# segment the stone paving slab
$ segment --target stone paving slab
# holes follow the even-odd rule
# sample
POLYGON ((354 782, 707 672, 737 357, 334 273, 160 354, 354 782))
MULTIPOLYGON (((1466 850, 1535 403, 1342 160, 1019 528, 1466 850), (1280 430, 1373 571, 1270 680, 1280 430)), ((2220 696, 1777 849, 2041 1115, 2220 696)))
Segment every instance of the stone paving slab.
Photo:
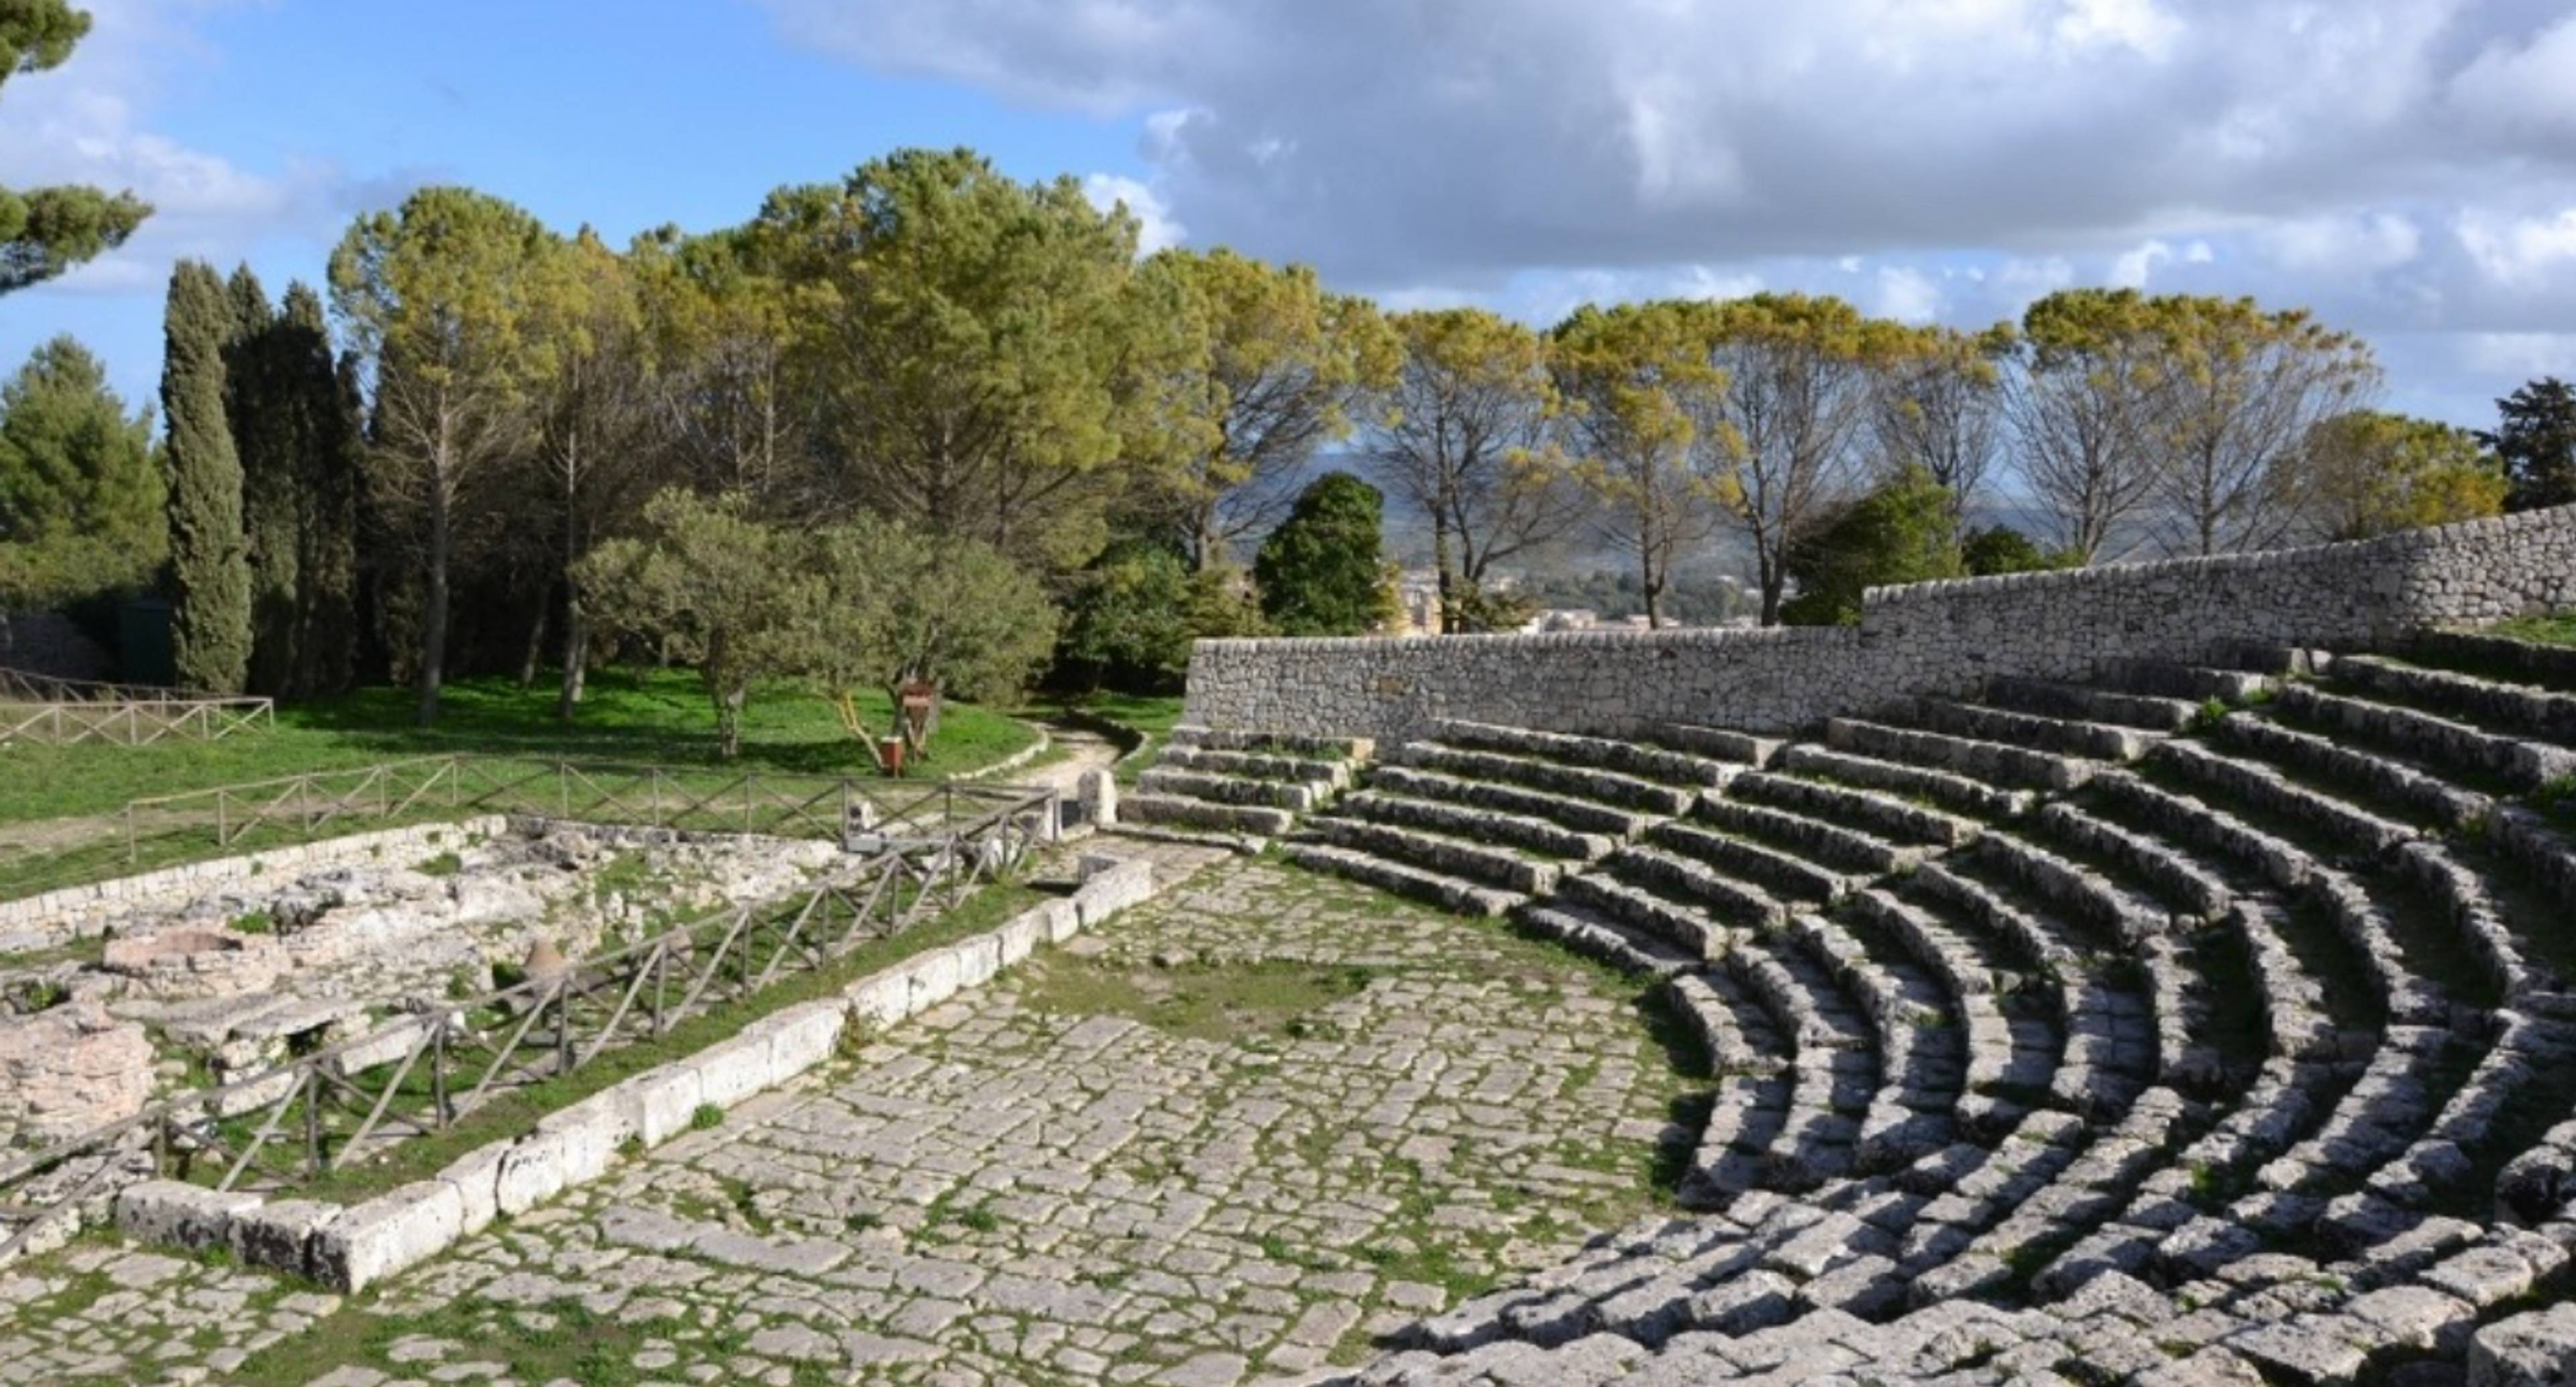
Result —
POLYGON ((1463 922, 1269 861, 1183 855, 1165 866, 1197 874, 1150 906, 877 1039, 862 1052, 625 1165, 588 1189, 461 1243, 453 1252, 349 1304, 255 1273, 92 1241, 0 1275, 0 1384, 91 1380, 353 1387, 415 1382, 1136 1383, 1220 1387, 1367 1357, 1378 1334, 1504 1279, 1547 1265, 1667 1199, 1649 1179, 1676 1101, 1694 1089, 1642 1022, 1636 984, 1494 925, 1463 922))

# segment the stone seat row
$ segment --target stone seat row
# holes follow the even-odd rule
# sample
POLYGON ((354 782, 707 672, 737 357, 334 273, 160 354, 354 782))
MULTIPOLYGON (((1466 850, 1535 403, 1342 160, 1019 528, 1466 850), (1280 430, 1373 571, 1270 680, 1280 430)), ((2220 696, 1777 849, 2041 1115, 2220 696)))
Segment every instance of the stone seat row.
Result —
MULTIPOLYGON (((1700 1381, 1757 1369, 1778 1342, 1887 1346, 1885 1330, 1966 1306, 2087 1305, 2117 1290, 2213 1332, 2184 1342, 2129 1335, 2120 1380, 2337 1380, 2420 1353, 2460 1360, 2484 1332, 2534 1334, 2510 1301, 2565 1262, 2567 1141, 2511 1152, 2531 1101, 2568 1109, 2566 1002, 2525 904, 2569 862, 2565 833, 2514 797, 2563 750, 2548 693, 2521 699, 2389 661, 2350 657, 2245 670, 2106 666, 2095 698, 2057 686, 1989 688, 1987 706, 1914 704, 1828 726, 1825 745, 1760 746, 1664 816, 1566 852, 1551 893, 1496 904, 1657 973, 1710 1050, 1719 1089, 1683 1193, 1706 1211, 1679 1232, 1459 1310, 1361 1381, 1473 1381, 1480 1358, 1597 1374, 1524 1380, 1700 1381), (2042 729, 2024 718, 2127 728, 2119 735, 2042 729), (1754 1240, 1736 1220, 1798 1210, 1754 1240), (2466 1220, 2451 1213, 2490 1195, 2497 1212, 2466 1220), (2204 712, 2192 696, 2253 704, 2204 712)), ((2058 1354, 2096 1350, 2054 1312, 2028 1341, 2058 1354)), ((1561 742, 1487 752, 1541 761, 1583 753, 1561 742)))

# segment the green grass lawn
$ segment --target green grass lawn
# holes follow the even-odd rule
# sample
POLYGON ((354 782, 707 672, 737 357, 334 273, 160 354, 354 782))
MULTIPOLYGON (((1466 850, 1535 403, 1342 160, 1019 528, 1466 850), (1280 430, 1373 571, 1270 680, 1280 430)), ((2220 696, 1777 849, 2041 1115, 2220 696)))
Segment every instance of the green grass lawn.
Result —
MULTIPOLYGON (((597 671, 575 722, 557 723, 551 683, 523 690, 508 678, 475 678, 448 685, 438 726, 423 731, 412 726, 413 695, 408 689, 372 688, 322 700, 279 706, 274 732, 241 734, 216 742, 169 741, 139 748, 99 743, 70 746, 0 744, 0 823, 111 812, 132 799, 427 755, 474 754, 551 760, 559 758, 675 767, 719 764, 713 716, 697 677, 687 670, 597 671)), ((846 733, 824 700, 795 685, 757 689, 742 716, 740 767, 829 775, 875 774, 873 754, 846 733)), ((1032 732, 1001 713, 951 702, 922 773, 935 778, 979 769, 1032 744, 1032 732)), ((886 725, 888 702, 880 691, 861 698, 861 713, 874 728, 886 725)))
POLYGON ((2501 623, 2489 629, 2486 634, 2552 645, 2576 647, 2576 612, 2562 612, 2551 615, 2521 618, 2501 623))

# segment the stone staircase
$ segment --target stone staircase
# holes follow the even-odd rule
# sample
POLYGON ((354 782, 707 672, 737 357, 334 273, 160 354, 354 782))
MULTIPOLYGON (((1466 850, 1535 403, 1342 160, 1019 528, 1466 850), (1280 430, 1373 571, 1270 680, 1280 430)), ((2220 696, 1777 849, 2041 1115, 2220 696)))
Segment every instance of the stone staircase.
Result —
POLYGON ((2232 650, 2204 664, 2106 663, 2086 682, 1992 681, 1975 700, 1913 699, 1788 744, 1681 726, 1626 740, 1453 722, 1390 752, 1357 789, 1292 831, 1292 859, 1532 929, 1649 975, 1710 1056, 1712 1095, 1677 1192, 1686 1212, 1606 1236, 1574 1261, 1412 1325, 1377 1363, 1329 1379, 1357 1384, 1789 1381, 2181 1383, 2512 1380, 2499 1364, 2576 1345, 2576 1311, 2558 1314, 2576 1241, 2576 669, 2576 656, 2481 638, 2432 637, 2383 656, 2232 650))
POLYGON ((1186 724, 1174 728, 1154 766, 1140 775, 1137 791, 1120 801, 1121 822, 1147 825, 1184 835, 1239 840, 1252 846, 1287 833, 1300 817, 1326 805, 1350 787, 1373 749, 1367 739, 1298 736, 1213 729, 1186 724))

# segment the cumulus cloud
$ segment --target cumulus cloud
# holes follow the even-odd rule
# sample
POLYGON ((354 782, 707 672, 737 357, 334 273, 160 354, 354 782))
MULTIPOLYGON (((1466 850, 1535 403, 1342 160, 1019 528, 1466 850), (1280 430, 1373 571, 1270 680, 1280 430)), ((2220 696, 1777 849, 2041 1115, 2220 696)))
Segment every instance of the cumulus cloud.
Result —
POLYGON ((45 73, 11 79, 5 93, 5 121, 0 121, 0 184, 19 187, 69 183, 132 191, 154 205, 155 212, 126 246, 47 285, 48 293, 117 295, 159 289, 173 260, 192 255, 229 263, 269 237, 285 234, 327 237, 355 211, 399 195, 413 180, 399 175, 380 180, 356 178, 332 163, 299 160, 274 171, 256 171, 152 129, 149 107, 173 65, 214 63, 190 30, 191 16, 219 0, 106 0, 91 6, 95 26, 67 64, 45 73))
POLYGON ((2409 357, 2479 372, 2478 335, 2549 334, 2576 317, 2576 21, 2557 0, 1758 0, 1488 0, 1462 5, 1317 6, 1304 0, 764 0, 789 37, 876 70, 960 80, 1021 104, 1137 121, 1158 218, 1195 239, 1315 264, 1337 283, 1404 303, 1478 301, 1536 318, 1599 293, 1684 292, 1686 280, 1842 292, 1880 313, 1968 322, 2011 316, 2038 295, 2072 283, 2115 283, 2307 304, 2338 325, 2404 340, 2409 357))
POLYGON ((1138 253, 1141 257, 1181 243, 1186 238, 1186 228, 1174 220, 1158 193, 1146 183, 1126 176, 1094 173, 1083 178, 1083 192, 1092 205, 1105 212, 1122 205, 1138 222, 1138 253))

